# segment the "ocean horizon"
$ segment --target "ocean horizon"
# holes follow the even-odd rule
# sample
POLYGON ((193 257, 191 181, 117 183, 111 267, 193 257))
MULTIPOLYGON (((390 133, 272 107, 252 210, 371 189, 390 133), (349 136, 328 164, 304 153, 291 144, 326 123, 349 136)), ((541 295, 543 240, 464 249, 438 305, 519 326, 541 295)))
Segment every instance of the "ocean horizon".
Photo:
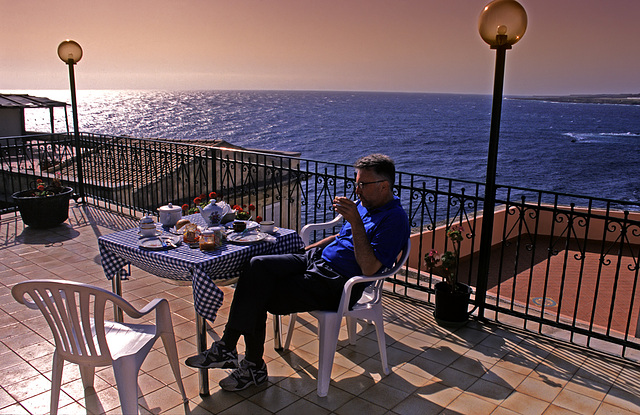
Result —
MULTIPOLYGON (((491 112, 491 95, 393 92, 258 91, 78 90, 77 95, 80 130, 84 132, 150 138, 221 139, 239 146, 256 149, 300 152, 302 158, 350 164, 358 157, 375 152, 384 152, 394 159, 399 171, 481 182, 485 181, 491 112)), ((640 106, 615 104, 572 103, 520 99, 507 96, 503 101, 496 182, 503 185, 640 203, 640 106)), ((50 131, 48 112, 34 113, 26 113, 27 131, 50 131)), ((19 92, 69 102, 69 90, 31 90, 19 92)), ((63 110, 56 110, 56 131, 65 131, 63 110)))

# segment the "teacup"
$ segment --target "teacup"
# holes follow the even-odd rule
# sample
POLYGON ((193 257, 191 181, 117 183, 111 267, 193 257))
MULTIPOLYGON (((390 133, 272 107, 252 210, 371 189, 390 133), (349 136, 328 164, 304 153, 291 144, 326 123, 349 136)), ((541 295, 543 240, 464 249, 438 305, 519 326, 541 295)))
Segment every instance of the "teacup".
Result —
POLYGON ((273 233, 275 229, 274 222, 272 221, 262 221, 260 224, 260 229, 262 232, 269 233, 273 233))
POLYGON ((155 224, 151 223, 152 224, 145 223, 144 224, 140 224, 139 232, 141 236, 145 237, 154 236, 156 235, 156 228, 155 224))

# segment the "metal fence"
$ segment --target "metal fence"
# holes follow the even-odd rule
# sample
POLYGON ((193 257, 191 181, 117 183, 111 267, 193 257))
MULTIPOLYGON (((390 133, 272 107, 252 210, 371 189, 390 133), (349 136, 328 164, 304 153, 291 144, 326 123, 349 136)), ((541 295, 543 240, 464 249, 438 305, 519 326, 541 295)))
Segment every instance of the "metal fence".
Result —
MULTIPOLYGON (((471 298, 486 298, 482 304, 476 304, 484 318, 562 338, 573 343, 596 348, 634 359, 640 347, 637 330, 639 310, 640 205, 626 202, 498 185, 497 203, 486 295, 471 298)), ((157 214, 156 208, 168 203, 190 204, 195 196, 213 191, 228 203, 255 207, 254 215, 275 220, 278 225, 299 230, 304 224, 330 220, 334 215, 330 203, 337 194, 355 199, 355 172, 352 166, 306 159, 287 154, 195 145, 183 142, 81 134, 85 202, 130 215, 145 213, 157 214)), ((460 281, 477 288, 477 272, 484 190, 483 183, 398 172, 394 190, 408 213, 413 232, 412 253, 403 271, 389 281, 388 287, 393 293, 429 303, 433 302, 433 286, 442 279, 425 268, 424 255, 432 249, 447 250, 446 230, 454 226, 463 228, 462 259, 458 269, 460 281)), ((66 184, 78 189, 73 137, 65 135, 29 137, 3 147, 0 157, 5 214, 12 209, 9 195, 37 178, 61 177, 66 184)))

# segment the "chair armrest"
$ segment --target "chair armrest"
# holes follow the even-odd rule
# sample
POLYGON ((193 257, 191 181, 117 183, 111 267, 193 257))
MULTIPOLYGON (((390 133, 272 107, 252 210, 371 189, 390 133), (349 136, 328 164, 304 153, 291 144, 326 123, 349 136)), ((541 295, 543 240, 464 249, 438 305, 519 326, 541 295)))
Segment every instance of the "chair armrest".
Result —
POLYGON ((148 303, 140 310, 136 309, 133 305, 123 298, 113 295, 117 298, 112 298, 112 301, 126 313, 130 317, 134 319, 139 319, 150 313, 155 310, 156 316, 160 313, 164 313, 166 311, 163 309, 168 307, 168 301, 163 298, 157 298, 153 300, 148 303))
POLYGON ((396 261, 392 268, 385 269, 371 276, 356 276, 352 277, 344 284, 342 296, 338 310, 339 313, 345 313, 348 307, 353 286, 357 284, 370 283, 384 279, 397 273, 407 260, 410 252, 411 244, 410 239, 408 239, 406 245, 404 246, 400 256, 396 261))
POLYGON ((303 227, 300 232, 301 238, 306 246, 307 244, 308 246, 312 231, 317 231, 324 230, 332 228, 338 224, 343 219, 342 215, 337 215, 334 219, 328 222, 308 224, 303 227))
POLYGON ((376 281, 387 278, 390 274, 386 272, 377 273, 372 276, 355 276, 350 278, 344 285, 341 300, 337 311, 339 315, 343 315, 347 310, 349 306, 352 291, 354 286, 360 284, 370 284, 376 281))
POLYGON ((135 318, 139 318, 149 313, 150 312, 155 310, 163 301, 167 301, 166 299, 160 298, 156 298, 143 307, 141 310, 135 310, 139 312, 139 316, 135 318))

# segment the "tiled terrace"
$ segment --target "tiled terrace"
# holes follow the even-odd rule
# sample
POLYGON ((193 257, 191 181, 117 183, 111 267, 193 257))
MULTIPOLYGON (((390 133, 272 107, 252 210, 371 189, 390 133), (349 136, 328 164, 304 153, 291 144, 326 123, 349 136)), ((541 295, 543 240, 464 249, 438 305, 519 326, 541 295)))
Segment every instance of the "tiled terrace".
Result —
MULTIPOLYGON (((312 319, 303 314, 300 318, 310 324, 297 327, 291 352, 280 354, 267 346, 266 356, 270 377, 267 385, 236 393, 220 391, 216 382, 226 374, 223 370, 210 370, 211 396, 202 399, 198 392, 197 371, 182 365, 181 370, 192 414, 351 414, 355 413, 380 414, 609 414, 640 413, 639 368, 636 364, 536 336, 522 331, 471 321, 464 327, 449 331, 436 325, 429 307, 387 295, 385 316, 391 376, 381 375, 375 338, 370 327, 362 329, 356 346, 345 345, 346 332, 341 335, 328 397, 318 398, 315 391, 316 381, 317 346, 312 319)), ((25 228, 18 215, 6 214, 0 220, 0 414, 43 414, 49 411, 50 376, 53 347, 50 333, 39 312, 27 309, 13 300, 9 288, 18 281, 39 278, 61 278, 85 282, 110 289, 101 267, 97 243, 98 236, 134 226, 135 220, 91 207, 80 207, 71 203, 70 220, 57 228, 41 231, 25 228)), ((123 283, 124 297, 139 307, 157 296, 169 298, 181 361, 195 352, 195 329, 191 287, 161 279, 134 268, 132 279, 123 283)), ((182 414, 184 410, 160 341, 143 365, 139 378, 140 414, 182 414)), ((71 414, 84 413, 119 413, 119 402, 111 368, 98 369, 94 390, 83 391, 77 368, 69 366, 64 371, 59 413, 71 414)), ((233 288, 225 287, 225 305, 213 327, 212 336, 216 338, 221 334, 233 288)))

